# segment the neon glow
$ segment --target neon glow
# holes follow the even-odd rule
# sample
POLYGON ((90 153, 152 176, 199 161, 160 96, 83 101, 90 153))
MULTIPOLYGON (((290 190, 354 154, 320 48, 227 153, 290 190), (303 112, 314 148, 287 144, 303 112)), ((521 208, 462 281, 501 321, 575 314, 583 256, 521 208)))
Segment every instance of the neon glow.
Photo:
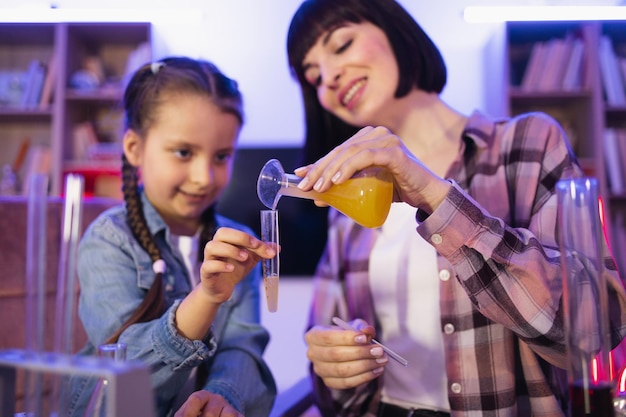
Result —
POLYGON ((0 8, 0 23, 45 23, 68 22, 141 22, 164 23, 178 23, 182 24, 199 23, 204 19, 203 11, 195 9, 161 9, 157 8, 135 9, 92 9, 60 8, 56 9, 44 8, 26 8, 0 8))
POLYGON ((464 21, 471 23, 492 23, 510 21, 570 21, 593 20, 626 20, 626 6, 469 6, 464 9, 464 21))

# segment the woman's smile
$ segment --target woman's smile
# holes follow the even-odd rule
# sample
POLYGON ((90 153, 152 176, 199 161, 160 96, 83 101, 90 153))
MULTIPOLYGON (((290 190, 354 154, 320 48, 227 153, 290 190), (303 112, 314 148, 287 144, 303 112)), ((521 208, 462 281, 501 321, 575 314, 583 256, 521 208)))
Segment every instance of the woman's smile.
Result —
POLYGON ((367 79, 364 77, 353 82, 343 89, 339 96, 340 101, 342 105, 346 107, 350 110, 354 108, 359 98, 362 96, 364 88, 367 83, 367 79))

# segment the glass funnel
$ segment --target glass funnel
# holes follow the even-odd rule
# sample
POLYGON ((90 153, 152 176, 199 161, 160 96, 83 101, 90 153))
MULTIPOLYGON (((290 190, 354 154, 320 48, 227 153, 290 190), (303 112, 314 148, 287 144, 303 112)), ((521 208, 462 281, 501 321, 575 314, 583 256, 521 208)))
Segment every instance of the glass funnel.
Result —
POLYGON ((275 210, 282 195, 322 201, 338 210, 364 227, 373 228, 382 226, 388 215, 393 196, 393 183, 391 175, 384 169, 380 167, 370 167, 356 173, 353 177, 341 184, 334 185, 322 194, 314 190, 302 191, 297 186, 302 179, 294 174, 286 174, 280 162, 275 159, 271 159, 263 167, 257 180, 257 193, 260 200, 266 207, 275 210))

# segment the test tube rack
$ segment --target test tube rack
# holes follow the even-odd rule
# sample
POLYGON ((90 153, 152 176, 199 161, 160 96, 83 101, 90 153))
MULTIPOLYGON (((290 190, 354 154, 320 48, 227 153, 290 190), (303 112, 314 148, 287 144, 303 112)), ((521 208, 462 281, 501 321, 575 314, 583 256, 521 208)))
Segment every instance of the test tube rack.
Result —
POLYGON ((29 371, 62 375, 84 375, 105 378, 108 382, 106 400, 106 417, 130 416, 139 417, 152 417, 156 415, 149 371, 146 365, 137 361, 128 361, 116 362, 95 357, 80 356, 51 353, 35 353, 18 349, 0 350, 0 416, 13 416, 15 412, 16 377, 18 368, 29 371))

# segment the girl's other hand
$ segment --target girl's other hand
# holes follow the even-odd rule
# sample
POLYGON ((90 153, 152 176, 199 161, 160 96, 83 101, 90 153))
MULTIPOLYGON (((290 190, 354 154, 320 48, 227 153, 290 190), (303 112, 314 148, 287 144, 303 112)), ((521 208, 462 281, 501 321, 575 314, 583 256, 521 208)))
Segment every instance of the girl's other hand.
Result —
POLYGON ((243 417, 243 414, 240 413, 225 400, 222 396, 204 390, 193 392, 175 414, 174 417, 243 417))

